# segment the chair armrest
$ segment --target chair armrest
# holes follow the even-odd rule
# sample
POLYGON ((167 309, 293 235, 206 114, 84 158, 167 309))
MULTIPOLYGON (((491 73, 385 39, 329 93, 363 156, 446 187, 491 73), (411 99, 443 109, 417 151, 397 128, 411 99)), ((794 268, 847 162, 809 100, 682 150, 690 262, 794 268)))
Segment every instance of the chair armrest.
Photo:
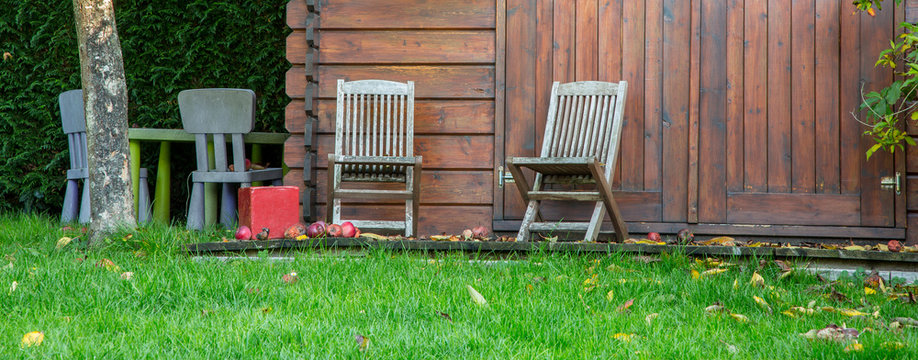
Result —
POLYGON ((329 164, 366 165, 394 165, 415 166, 420 165, 422 158, 421 156, 402 157, 377 156, 348 156, 332 154, 328 154, 329 164))
POLYGON ((570 164, 574 165, 595 163, 597 160, 595 156, 591 156, 587 157, 507 157, 506 163, 511 164, 515 164, 519 166, 549 164, 570 164))

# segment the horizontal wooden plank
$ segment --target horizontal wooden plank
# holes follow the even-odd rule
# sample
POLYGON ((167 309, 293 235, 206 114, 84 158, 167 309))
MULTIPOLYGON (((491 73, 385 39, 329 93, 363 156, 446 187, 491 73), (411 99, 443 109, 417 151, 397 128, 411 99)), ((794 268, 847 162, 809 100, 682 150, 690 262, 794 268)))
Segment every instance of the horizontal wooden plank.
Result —
MULTIPOLYGON (((435 204, 491 204, 493 197, 493 172, 487 171, 457 171, 435 170, 423 170, 421 177, 421 203, 426 205, 435 204)), ((324 204, 327 198, 327 173, 325 169, 317 171, 317 201, 324 204)), ((348 183, 344 187, 358 189, 403 189, 406 185, 402 183, 379 184, 359 183, 348 183)))
POLYGON ((727 205, 727 219, 729 223, 753 224, 818 225, 860 225, 860 195, 801 194, 755 193, 734 193, 728 194, 727 205))
MULTIPOLYGON (((396 63, 402 64, 413 63, 494 63, 495 55, 495 34, 493 30, 479 30, 475 31, 322 31, 322 49, 319 62, 323 64, 363 64, 396 63)), ((288 58, 291 48, 288 43, 288 58)))
MULTIPOLYGON (((472 169, 493 170, 493 135, 474 136, 423 135, 415 136, 415 155, 423 156, 423 169, 472 169)), ((327 165, 327 155, 334 147, 334 135, 320 135, 317 142, 318 160, 318 167, 324 169, 327 165)), ((285 156, 294 159, 301 159, 305 151, 302 146, 285 146, 285 156)))
POLYGON ((286 19, 288 27, 292 29, 304 29, 307 25, 307 20, 308 12, 306 4, 306 0, 290 0, 286 6, 286 19))
MULTIPOLYGON (((418 232, 423 235, 447 233, 452 234, 459 234, 465 229, 480 225, 490 228, 492 217, 492 206, 455 206, 421 205, 419 209, 419 217, 418 232)), ((356 205, 348 206, 341 207, 343 220, 353 219, 364 220, 400 220, 405 218, 405 205, 356 205)), ((325 206, 317 206, 319 219, 325 218, 325 206)))
POLYGON ((306 62, 307 52, 310 49, 306 41, 306 34, 304 30, 295 30, 289 34, 286 39, 286 58, 289 63, 296 65, 301 65, 306 62))
POLYGON ((304 106, 305 105, 303 100, 292 100, 285 106, 285 127, 288 132, 303 134, 306 121, 309 117, 306 112, 304 106))
MULTIPOLYGON (((400 82, 415 81, 415 98, 494 98, 494 66, 473 66, 455 65, 433 66, 319 66, 319 97, 326 98, 334 98, 336 94, 336 85, 337 79, 344 79, 348 81, 371 79, 381 79, 400 82)), ((291 84, 288 75, 288 88, 291 84)))
POLYGON ((303 160, 305 156, 304 138, 304 134, 291 134, 284 144, 284 154, 283 158, 286 166, 291 167, 301 168, 305 165, 303 160), (292 149, 302 149, 298 151, 292 151, 292 149))
MULTIPOLYGON (((621 211, 622 215, 626 221, 659 221, 661 212, 661 194, 658 190, 653 192, 631 191, 614 191, 613 196, 621 211)), ((544 221, 588 221, 592 214, 595 202, 549 201, 543 201, 541 207, 542 216, 544 221)), ((608 213, 603 221, 610 222, 608 213)))
POLYGON ((918 213, 908 213, 907 218, 907 226, 906 241, 905 241, 907 245, 918 245, 918 213))
MULTIPOLYGON (((918 211, 918 176, 913 175, 911 176, 907 176, 905 186, 906 206, 907 210, 912 211, 918 211)), ((918 159, 907 159, 913 161, 918 161, 918 159)))
POLYGON ((293 99, 303 99, 306 91, 307 83, 304 66, 300 65, 293 65, 285 74, 285 89, 287 96, 293 99))
MULTIPOLYGON (((494 127, 494 102, 490 100, 417 100, 415 104, 415 134, 492 134, 494 127)), ((335 100, 325 99, 317 102, 319 124, 318 131, 322 133, 334 133, 336 105, 335 100)), ((293 104, 297 101, 293 101, 288 106, 287 121, 290 126, 301 129, 306 117, 305 112, 298 114, 293 104), (289 109, 292 105, 295 109, 289 109)))
MULTIPOLYGON (((906 171, 909 173, 918 173, 918 146, 910 146, 906 145, 906 155, 908 160, 906 162, 906 171), (911 160, 915 158, 917 160, 911 160)), ((918 141, 918 138, 913 138, 917 141, 918 141)))
POLYGON ((440 0, 434 1, 420 0, 380 1, 352 0, 336 0, 323 2, 322 19, 322 29, 341 28, 495 28, 495 21, 496 7, 493 0, 440 0))

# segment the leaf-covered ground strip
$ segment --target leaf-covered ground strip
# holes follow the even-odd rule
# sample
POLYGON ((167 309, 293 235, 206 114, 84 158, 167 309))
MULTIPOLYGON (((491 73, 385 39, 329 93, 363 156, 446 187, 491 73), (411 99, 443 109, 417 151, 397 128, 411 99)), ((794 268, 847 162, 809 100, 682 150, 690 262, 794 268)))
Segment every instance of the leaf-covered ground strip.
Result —
POLYGON ((658 359, 763 358, 918 358, 918 328, 909 322, 918 317, 918 306, 910 298, 918 289, 897 279, 878 279, 859 272, 832 282, 800 270, 801 264, 764 259, 692 258, 676 252, 647 258, 628 254, 571 254, 539 253, 498 258, 487 254, 435 253, 406 253, 377 250, 335 252, 318 250, 287 253, 288 259, 273 259, 266 254, 250 258, 232 255, 228 259, 194 258, 180 252, 180 245, 220 234, 187 232, 179 227, 150 227, 120 234, 101 249, 86 251, 78 229, 64 229, 53 220, 27 215, 0 215, 0 296, 0 358, 612 358, 658 359))

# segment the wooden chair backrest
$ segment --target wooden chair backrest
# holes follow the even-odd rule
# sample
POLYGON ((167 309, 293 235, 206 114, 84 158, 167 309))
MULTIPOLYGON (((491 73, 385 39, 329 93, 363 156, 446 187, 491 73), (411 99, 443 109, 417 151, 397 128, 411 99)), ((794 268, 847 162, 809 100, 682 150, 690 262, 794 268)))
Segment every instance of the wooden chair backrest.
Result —
POLYGON ((183 126, 187 132, 195 135, 195 142, 197 165, 198 171, 215 171, 222 172, 227 171, 228 153, 226 147, 225 135, 230 133, 232 142, 232 159, 234 166, 234 171, 240 172, 244 171, 245 147, 243 135, 250 132, 254 128, 255 114, 255 95, 252 90, 240 89, 211 88, 213 89, 195 89, 181 91, 178 95, 178 100, 183 126), (209 141, 213 144, 215 164, 214 169, 210 170, 207 151, 209 141))
POLYGON ((553 82, 541 157, 582 157, 595 156, 605 167, 608 174, 614 167, 620 142, 624 105, 627 92, 627 83, 623 81, 615 83, 592 81, 563 83, 553 82))
POLYGON ((340 78, 337 83, 337 100, 335 154, 353 156, 413 156, 414 110, 414 82, 403 83, 381 80, 363 80, 346 82, 340 78))
POLYGON ((86 139, 86 127, 82 89, 76 89, 67 91, 59 95, 59 103, 61 114, 62 126, 63 132, 67 135, 68 139, 71 169, 88 168, 88 151, 86 139))

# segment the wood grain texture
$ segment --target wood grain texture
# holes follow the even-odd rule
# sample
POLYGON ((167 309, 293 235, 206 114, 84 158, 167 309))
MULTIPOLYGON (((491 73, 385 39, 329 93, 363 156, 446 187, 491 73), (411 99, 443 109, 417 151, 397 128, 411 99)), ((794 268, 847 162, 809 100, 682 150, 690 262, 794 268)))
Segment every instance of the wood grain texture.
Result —
POLYGON ((286 57, 287 61, 294 65, 301 65, 306 63, 308 49, 310 49, 306 41, 306 35, 305 30, 295 30, 289 34, 286 39, 286 57))
POLYGON ((453 29, 476 28, 495 28, 495 11, 494 0, 399 0, 379 1, 357 0, 333 0, 324 2, 322 14, 322 29, 356 28, 367 29, 385 29, 398 28, 425 29, 446 28, 453 29))
POLYGON ((664 13, 662 0, 652 0, 646 2, 645 7, 645 63, 644 78, 643 161, 644 170, 643 189, 647 190, 660 191, 662 184, 662 154, 663 98, 663 33, 664 13))
POLYGON ((292 66, 285 74, 285 82, 286 84, 285 89, 287 96, 293 99, 303 99, 305 95, 307 85, 307 81, 305 75, 305 69, 301 66, 292 66))
POLYGON ((698 223, 699 199, 698 185, 699 179, 699 149, 698 145, 699 137, 699 124, 700 76, 701 56, 700 52, 701 34, 701 2, 692 1, 691 6, 690 50, 689 101, 689 115, 688 158, 689 167, 687 199, 688 205, 688 223, 698 223))
POLYGON ((678 0, 666 0, 662 3, 664 7, 663 38, 663 73, 662 102, 663 106, 662 125, 662 221, 687 221, 688 161, 689 79, 689 53, 685 51, 684 44, 690 43, 690 16, 678 15, 690 13, 690 2, 678 0))
MULTIPOLYGON (((840 71, 839 76, 839 125, 840 137, 839 141, 840 151, 840 192, 848 194, 859 193, 860 189, 860 167, 861 159, 864 155, 860 149, 861 134, 863 131, 860 124, 853 118, 852 113, 856 114, 859 107, 861 86, 860 81, 860 56, 841 56, 839 60, 840 71)), ((840 54, 857 54, 861 53, 860 30, 861 15, 847 11, 839 11, 840 21, 840 54)))
POLYGON ((494 30, 456 31, 323 31, 322 35, 323 41, 320 62, 324 64, 423 63, 445 64, 450 63, 466 63, 493 64, 495 57, 495 35, 494 30))
POLYGON ((743 146, 744 154, 744 190, 752 192, 767 192, 768 169, 767 150, 768 115, 768 0, 747 0, 745 4, 745 19, 744 86, 744 142, 743 146))
MULTIPOLYGON (((537 156, 535 145, 535 123, 544 119, 535 119, 535 82, 537 41, 536 26, 536 0, 507 0, 507 26, 510 30, 507 34, 506 109, 504 126, 505 144, 505 156, 537 156)), ((511 188, 505 186, 503 211, 505 219, 521 219, 525 207, 518 193, 511 188)))
POLYGON ((644 84, 645 14, 644 3, 637 1, 623 1, 622 28, 622 77, 629 85, 627 103, 625 107, 620 156, 621 170, 621 181, 623 190, 642 190, 644 185, 643 168, 644 159, 643 154, 644 143, 643 138, 644 84))
MULTIPOLYGON (((461 171, 439 170, 424 170, 421 175, 420 198, 423 205, 439 204, 444 205, 470 204, 483 205, 491 205, 493 194, 492 192, 493 178, 491 171, 461 171)), ((395 190, 404 189, 405 184, 401 183, 378 184, 360 183, 352 183, 341 187, 351 189, 376 189, 395 190)), ((324 204, 327 199, 327 175, 326 170, 318 170, 317 175, 317 201, 324 204)), ((360 203, 366 201, 354 200, 353 202, 360 203)), ((393 205, 399 202, 388 202, 393 205)))
POLYGON ((744 74, 744 31, 745 9, 743 0, 727 0, 726 8, 727 14, 726 39, 726 112, 725 116, 726 134, 725 144, 727 153, 726 160, 726 185, 727 191, 736 192, 743 191, 744 179, 744 152, 744 87, 745 83, 744 74))
POLYGON ((907 223, 906 238, 905 243, 910 246, 914 245, 918 245, 918 213, 908 213, 907 218, 907 223))
MULTIPOLYGON (((660 192, 639 191, 641 192, 614 191, 613 196, 621 211, 623 218, 628 221, 652 221, 659 218, 661 203, 660 192)), ((543 201, 540 208, 544 221, 589 221, 593 211, 595 203, 562 201, 543 201)), ((610 218, 607 214, 603 221, 609 222, 610 218)))
MULTIPOLYGON (((600 30, 597 38, 598 44, 598 54, 603 61, 600 62, 597 73, 598 80, 603 81, 616 82, 622 79, 621 55, 622 43, 622 0, 600 0, 598 11, 598 25, 600 30)), ((616 167, 612 183, 612 189, 621 189, 621 154, 619 153, 616 163, 616 167)))
MULTIPOLYGON (((494 127, 494 100, 415 100, 415 134, 492 134, 494 127)), ((336 104, 334 100, 319 100, 317 104, 319 125, 318 129, 320 133, 334 133, 336 104)), ((297 123, 305 120, 297 119, 297 123)))
MULTIPOLYGON (((337 79, 344 79, 348 81, 370 79, 381 79, 400 82, 414 81, 416 88, 415 98, 474 98, 483 99, 494 98, 494 66, 460 66, 454 65, 432 66, 337 66, 320 66, 319 73, 319 98, 335 98, 336 90, 335 86, 337 79)), ((288 94, 291 82, 288 78, 288 94)))
POLYGON ((791 16, 787 16, 791 4, 791 0, 773 0, 768 3, 769 14, 784 14, 768 17, 768 165, 768 191, 776 193, 790 192, 791 188, 791 50, 791 16))
MULTIPOLYGON (((491 136, 419 135, 415 137, 414 150, 415 155, 423 156, 423 166, 424 170, 433 169, 478 169, 491 171, 494 166, 492 157, 493 143, 491 136)), ((320 135, 317 140, 318 168, 325 168, 327 164, 327 154, 334 149, 334 135, 320 135)), ((285 155, 301 157, 302 147, 292 146, 285 146, 285 155)))
POLYGON ((306 4, 306 0, 290 0, 286 6, 286 21, 288 26, 292 29, 305 29, 307 25, 307 20, 308 12, 306 4))
POLYGON ((729 223, 754 224, 817 225, 860 225, 860 199, 857 195, 802 194, 744 193, 732 194, 728 197, 728 219, 729 223))
POLYGON ((839 46, 840 42, 839 25, 839 2, 828 0, 816 0, 816 8, 815 77, 815 143, 816 147, 815 156, 816 172, 815 177, 817 193, 839 193, 840 188, 839 181, 840 168, 839 159, 839 123, 840 119, 839 108, 839 46))
POLYGON ((815 189, 815 116, 814 106, 815 100, 815 68, 814 64, 815 54, 815 13, 814 0, 792 0, 791 31, 791 116, 792 192, 797 193, 813 193, 815 189))
POLYGON ((575 54, 574 58, 575 66, 575 81, 591 81, 596 80, 599 59, 598 56, 598 34, 597 27, 598 21, 597 0, 575 0, 576 11, 575 32, 575 54))
POLYGON ((725 70, 726 66, 726 12, 723 6, 715 1, 709 0, 701 3, 701 50, 699 117, 699 207, 698 218, 700 222, 722 222, 726 220, 726 112, 726 96, 727 78, 725 70))

